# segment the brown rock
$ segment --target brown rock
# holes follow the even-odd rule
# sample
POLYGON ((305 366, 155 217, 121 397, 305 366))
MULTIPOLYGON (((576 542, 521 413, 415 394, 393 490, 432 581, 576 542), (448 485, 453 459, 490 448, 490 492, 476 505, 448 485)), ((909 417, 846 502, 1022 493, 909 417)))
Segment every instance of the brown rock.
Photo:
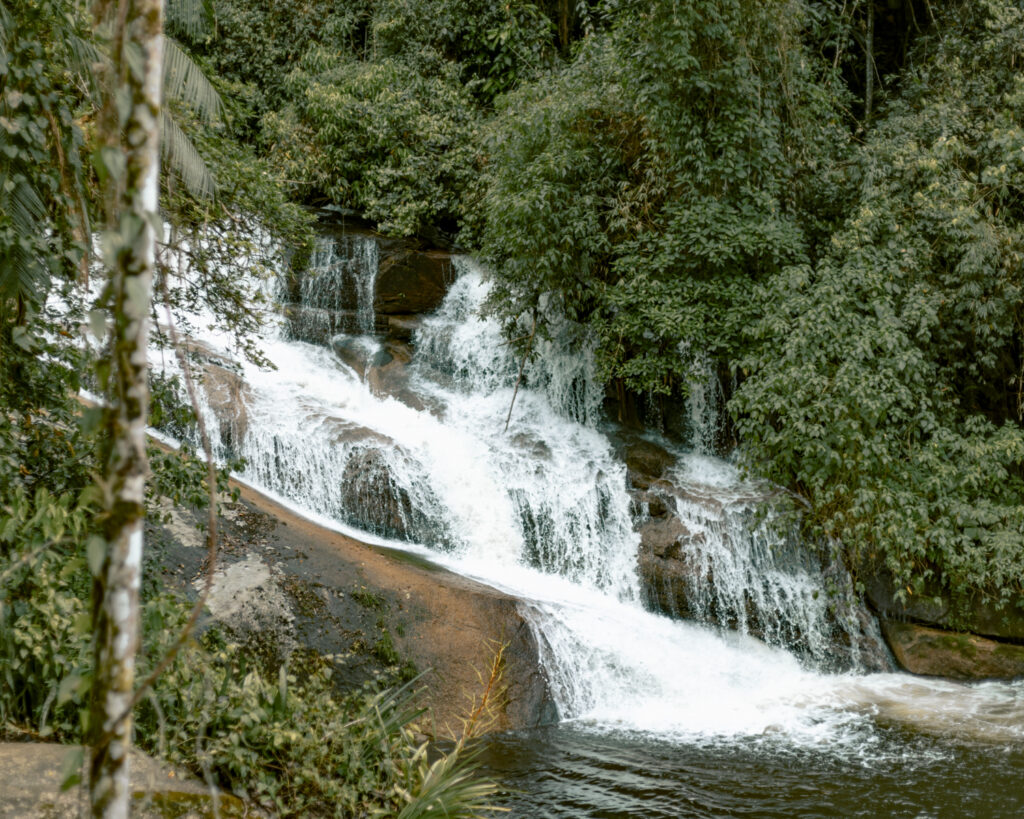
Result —
POLYGON ((424 313, 434 310, 442 301, 453 278, 450 254, 443 251, 420 251, 404 248, 387 254, 380 260, 375 292, 374 305, 375 312, 383 315, 424 313))
POLYGON ((668 615, 686 618, 693 616, 689 591, 698 585, 695 572, 699 571, 689 560, 685 545, 695 537, 676 516, 671 515, 660 518, 654 518, 642 524, 639 530, 641 537, 637 567, 643 593, 650 608, 668 615))
POLYGON ((655 481, 662 477, 666 470, 675 464, 675 457, 663 448, 651 442, 642 439, 638 439, 627 444, 624 448, 623 457, 629 472, 629 478, 634 487, 641 489, 646 489, 655 481))
POLYGON ((899 664, 911 673, 963 680, 975 680, 993 678, 1011 678, 1024 675, 1024 646, 1002 643, 972 634, 946 631, 910 623, 882 620, 883 633, 899 664))
POLYGON ((388 325, 388 333, 389 337, 398 341, 408 342, 411 341, 416 331, 422 325, 422 321, 417 315, 390 315, 387 317, 388 325))
POLYGON ((247 404, 250 397, 249 388, 240 374, 229 368, 210 363, 203 367, 203 383, 208 403, 218 420, 220 440, 229 447, 237 446, 245 437, 247 430, 247 404))
POLYGON ((693 536, 676 516, 669 516, 649 521, 640 527, 641 541, 641 551, 647 551, 660 558, 674 558, 680 554, 680 541, 693 536))
MULTIPOLYGON (((239 487, 244 501, 271 518, 270 545, 265 556, 277 556, 275 570, 324 592, 324 606, 311 606, 313 621, 306 631, 310 645, 325 654, 347 654, 352 650, 345 637, 355 628, 369 629, 383 622, 391 633, 398 656, 413 661, 420 671, 431 670, 424 680, 431 721, 423 727, 439 737, 459 734, 462 719, 470 713, 472 699, 483 691, 477 671, 485 676, 497 645, 505 645, 502 681, 507 695, 490 730, 510 730, 552 722, 556 716, 539 663, 539 652, 533 634, 520 612, 519 599, 436 566, 422 557, 402 551, 370 546, 314 524, 246 486, 239 487), (358 586, 373 608, 353 604, 352 587, 358 586), (352 623, 353 610, 364 613, 367 624, 352 623)), ((345 677, 343 667, 335 678, 345 677)))
POLYGON ((342 495, 349 522, 358 528, 390 539, 444 546, 448 541, 442 522, 432 519, 423 507, 438 508, 438 503, 414 503, 408 492, 392 476, 390 460, 396 458, 416 466, 409 455, 396 445, 384 449, 376 445, 356 449, 347 461, 341 477, 342 495))

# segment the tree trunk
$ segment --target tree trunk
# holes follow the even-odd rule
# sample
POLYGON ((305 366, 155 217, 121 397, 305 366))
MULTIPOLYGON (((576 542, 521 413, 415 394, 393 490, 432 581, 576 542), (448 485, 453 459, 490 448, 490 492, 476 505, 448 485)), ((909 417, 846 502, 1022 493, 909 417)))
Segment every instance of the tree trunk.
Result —
POLYGON ((567 54, 569 49, 569 37, 570 7, 569 0, 559 0, 559 7, 558 16, 559 20, 558 24, 560 45, 563 52, 567 54))
POLYGON ((134 688, 135 655, 139 641, 139 594, 143 542, 144 492, 148 466, 145 453, 148 406, 147 349, 158 212, 159 124, 163 41, 163 0, 122 0, 97 7, 97 19, 114 20, 111 67, 106 88, 107 98, 99 125, 102 141, 100 170, 107 180, 108 229, 104 246, 113 322, 108 389, 109 405, 105 417, 104 472, 99 481, 105 500, 104 531, 107 546, 95 579, 94 612, 95 662, 91 719, 90 798, 93 817, 128 817, 131 792, 128 764, 132 722, 128 707, 134 688))
POLYGON ((875 67, 873 57, 873 46, 875 18, 874 0, 869 0, 867 7, 867 25, 865 51, 866 55, 865 60, 865 123, 869 122, 872 115, 875 67))

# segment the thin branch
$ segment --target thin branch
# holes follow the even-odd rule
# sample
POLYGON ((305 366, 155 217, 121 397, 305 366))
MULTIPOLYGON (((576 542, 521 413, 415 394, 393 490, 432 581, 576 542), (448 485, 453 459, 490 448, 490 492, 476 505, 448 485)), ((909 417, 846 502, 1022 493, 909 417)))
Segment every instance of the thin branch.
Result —
POLYGON ((523 375, 526 362, 532 348, 537 323, 536 310, 533 315, 533 323, 527 347, 521 360, 519 370, 504 429, 504 433, 508 431, 511 415, 523 375))
POLYGON ((168 302, 166 277, 161 277, 160 285, 168 324, 168 329, 178 360, 183 372, 183 378, 192 409, 195 415, 206 462, 209 497, 207 544, 207 570, 204 587, 191 612, 188 620, 175 641, 157 664, 138 687, 125 710, 112 725, 110 730, 129 716, 149 689, 174 660, 193 632, 212 590, 217 556, 217 538, 216 469, 209 436, 200 408, 187 357, 175 326, 168 302))
POLYGON ((873 50, 874 44, 875 13, 874 0, 869 0, 867 11, 867 23, 865 53, 866 88, 865 93, 865 124, 869 123, 872 115, 875 70, 873 50))

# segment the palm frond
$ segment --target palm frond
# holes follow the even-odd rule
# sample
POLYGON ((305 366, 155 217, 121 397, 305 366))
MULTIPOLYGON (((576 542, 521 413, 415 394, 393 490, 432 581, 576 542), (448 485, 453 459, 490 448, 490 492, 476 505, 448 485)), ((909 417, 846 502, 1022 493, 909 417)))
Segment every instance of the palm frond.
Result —
POLYGON ((37 235, 43 231, 40 225, 46 218, 46 207, 36 190, 26 181, 26 177, 20 173, 12 175, 5 169, 0 176, 0 212, 7 214, 14 229, 20 233, 37 235))
POLYGON ((45 271, 37 257, 20 244, 16 244, 0 249, 0 301, 19 296, 30 302, 39 303, 42 299, 43 291, 48 280, 45 271))
POLYGON ((4 3, 0 2, 0 57, 6 61, 7 55, 6 45, 8 33, 11 29, 11 19, 4 3))
POLYGON ((201 199, 212 199, 215 194, 215 183, 213 177, 195 146, 174 120, 164 109, 161 113, 161 149, 169 170, 183 182, 187 190, 195 197, 201 199))
POLYGON ((211 30, 214 17, 213 6, 211 0, 169 0, 165 9, 167 24, 173 30, 178 30, 184 33, 189 39, 196 39, 206 34, 211 30))
POLYGON ((210 123, 223 119, 224 107, 219 94, 200 68, 171 37, 166 37, 165 41, 164 56, 164 92, 166 97, 184 103, 194 110, 203 122, 210 123))
POLYGON ((0 226, 8 229, 3 231, 4 240, 0 245, 0 297, 12 297, 20 295, 35 302, 39 299, 48 279, 47 271, 38 256, 36 244, 46 231, 46 208, 38 193, 21 174, 12 175, 5 171, 0 176, 0 226))
POLYGON ((68 68, 82 77, 92 94, 96 94, 98 85, 96 75, 97 67, 107 61, 107 57, 100 51, 95 42, 70 33, 65 42, 68 54, 68 68))

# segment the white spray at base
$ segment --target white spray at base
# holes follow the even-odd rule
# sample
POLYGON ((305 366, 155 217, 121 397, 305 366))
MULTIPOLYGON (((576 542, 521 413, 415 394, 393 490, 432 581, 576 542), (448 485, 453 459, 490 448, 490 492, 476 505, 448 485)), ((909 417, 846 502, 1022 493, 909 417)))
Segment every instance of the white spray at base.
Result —
MULTIPOLYGON (((289 501, 298 510, 375 533, 393 545, 429 550, 439 564, 517 595, 538 643, 551 694, 562 718, 598 728, 642 731, 681 741, 782 741, 861 754, 872 747, 880 722, 984 741, 1024 743, 1024 684, 959 685, 895 675, 824 674, 801 663, 790 653, 738 633, 723 633, 644 610, 636 570, 637 544, 623 466, 605 435, 591 424, 599 401, 586 352, 548 345, 520 388, 508 433, 502 432, 518 367, 495 322, 477 316, 488 287, 479 269, 461 259, 460 276, 439 312, 420 329, 410 383, 419 406, 375 396, 366 383, 328 350, 271 334, 263 346, 276 371, 241 364, 245 415, 227 449, 249 462, 241 478, 289 501)), ((705 457, 684 460, 682 468, 709 493, 734 494, 728 464, 705 457)), ((201 340, 212 349, 219 344, 213 336, 201 340)), ((205 414, 217 419, 208 396, 205 414)))

